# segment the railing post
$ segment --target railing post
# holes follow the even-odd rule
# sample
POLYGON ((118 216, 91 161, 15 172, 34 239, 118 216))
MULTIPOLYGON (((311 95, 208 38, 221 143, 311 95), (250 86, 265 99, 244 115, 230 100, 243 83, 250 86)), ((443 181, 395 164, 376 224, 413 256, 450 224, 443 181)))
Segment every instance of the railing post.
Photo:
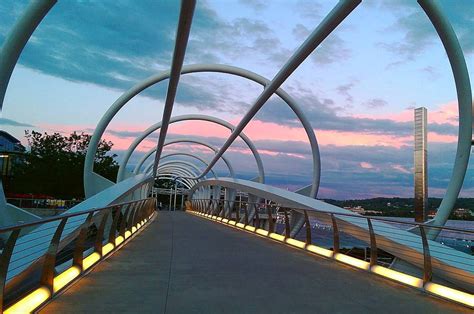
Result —
POLYGON ((139 221, 141 214, 142 204, 143 203, 139 201, 137 202, 136 203, 136 210, 135 210, 132 222, 132 226, 135 226, 139 221))
POLYGON ((230 220, 231 220, 231 216, 232 210, 230 206, 230 201, 228 200, 224 200, 224 202, 225 210, 224 210, 227 214, 225 218, 229 219, 230 220))
POLYGON ((134 226, 139 222, 141 221, 142 211, 143 203, 139 201, 138 203, 137 201, 137 208, 135 214, 134 220, 133 222, 133 226, 134 226))
POLYGON ((121 213, 121 206, 116 206, 115 209, 116 211, 112 221, 111 227, 109 231, 108 242, 113 243, 115 243, 115 237, 118 225, 118 221, 121 213))
POLYGON ((68 219, 69 218, 65 217, 60 222, 52 238, 47 252, 44 257, 44 261, 43 266, 42 273, 40 281, 42 285, 46 286, 50 291, 52 296, 54 292, 53 286, 54 284, 54 279, 55 269, 56 257, 61 236, 68 219))
POLYGON ((290 238, 290 226, 288 214, 286 209, 283 209, 284 213, 285 227, 285 236, 286 238, 290 238))
POLYGON ((236 206, 235 205, 237 204, 237 200, 235 203, 234 206, 236 207, 236 218, 235 220, 236 222, 240 222, 240 215, 241 201, 238 201, 239 205, 237 206, 236 206))
POLYGON ((248 225, 249 221, 248 210, 248 204, 247 202, 247 206, 244 206, 244 218, 245 226, 248 225))
POLYGON ((376 239, 371 220, 370 218, 367 218, 368 227, 369 231, 370 239, 370 267, 377 265, 378 254, 377 249, 376 239))
POLYGON ((268 218, 269 225, 267 226, 269 226, 269 230, 267 230, 271 233, 275 232, 274 231, 274 223, 272 215, 272 208, 269 206, 267 206, 268 218))
POLYGON ((332 225, 333 229, 333 253, 335 254, 339 252, 339 247, 340 243, 339 238, 339 232, 337 222, 335 217, 334 214, 331 214, 332 225))
POLYGON ((102 253, 103 239, 105 227, 107 220, 111 210, 111 208, 108 208, 103 210, 103 215, 100 223, 98 228, 95 242, 94 247, 94 251, 97 252, 102 258, 102 253))
POLYGON ((136 211, 137 207, 137 203, 132 203, 131 211, 130 212, 127 218, 127 229, 130 229, 131 232, 131 230, 134 225, 134 218, 136 211))
POLYGON ((73 254, 73 265, 79 267, 82 272, 83 266, 83 253, 88 230, 90 226, 90 225, 94 212, 90 212, 92 213, 89 213, 85 221, 82 226, 78 236, 76 240, 76 243, 73 254))
POLYGON ((306 245, 310 245, 312 243, 311 228, 311 227, 308 215, 306 210, 304 210, 305 223, 306 235, 306 245))
POLYGON ((260 221, 259 214, 258 210, 259 212, 259 207, 257 203, 254 203, 255 210, 255 214, 254 227, 259 228, 260 228, 260 221))
POLYGON ((423 283, 424 285, 430 281, 431 281, 432 277, 432 268, 431 259, 428 241, 426 235, 425 228, 421 225, 419 225, 420 233, 422 239, 423 251, 424 262, 423 275, 423 283))
POLYGON ((119 229, 119 234, 123 237, 125 238, 125 234, 127 227, 127 222, 128 216, 130 212, 130 208, 134 205, 131 203, 129 204, 128 204, 126 209, 122 217, 121 222, 119 229))
POLYGON ((4 303, 3 305, 4 298, 4 293, 6 280, 11 257, 17 240, 20 233, 21 229, 16 229, 11 232, 7 241, 2 251, 0 259, 0 291, 1 295, 0 304, 0 313, 4 313, 3 312, 4 303))

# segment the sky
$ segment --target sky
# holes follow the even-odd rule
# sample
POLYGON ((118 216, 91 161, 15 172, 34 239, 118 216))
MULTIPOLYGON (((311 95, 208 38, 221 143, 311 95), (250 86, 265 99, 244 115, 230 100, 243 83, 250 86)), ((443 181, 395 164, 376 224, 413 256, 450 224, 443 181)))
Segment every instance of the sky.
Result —
MULTIPOLYGON (((458 119, 456 91, 448 60, 434 28, 416 1, 363 1, 298 68, 281 86, 302 109, 315 131, 321 155, 321 184, 318 197, 341 199, 380 197, 413 197, 413 109, 422 105, 428 109, 428 156, 429 196, 442 197, 449 182, 456 150, 458 119)), ((23 141, 24 129, 67 134, 74 131, 91 133, 104 113, 121 94, 139 81, 170 68, 179 13, 179 1, 131 0, 73 0, 58 2, 34 33, 24 50, 11 78, 0 119, 0 127, 23 141)), ((271 79, 338 1, 312 1, 208 0, 197 3, 184 64, 217 63, 241 67, 271 79)), ((243 132, 253 140, 263 159, 268 184, 295 190, 310 183, 312 172, 311 150, 304 130, 294 114, 278 96, 272 96, 243 132)), ((262 86, 236 76, 214 73, 183 74, 172 115, 197 113, 216 116, 236 125, 262 90, 262 86)), ((135 137, 148 127, 161 120, 168 81, 163 81, 147 89, 128 103, 108 126, 104 138, 112 141, 119 160, 135 137)), ((474 3, 470 0, 441 0, 441 5, 453 26, 465 55, 470 77, 474 77, 474 3)), ((230 133, 227 129, 204 122, 177 122, 169 127, 169 138, 194 137, 219 147, 230 133)), ((236 141, 225 154, 240 178, 254 178, 257 173, 255 161, 242 141, 236 141)), ((1 0, 0 5, 0 44, 29 2, 22 0, 1 0)), ((166 148, 165 152, 187 151, 211 161, 213 152, 200 146, 175 144, 166 148)), ((141 144, 128 163, 132 166, 158 142, 156 132, 141 144)), ((461 196, 474 197, 473 165, 469 165, 461 196)), ((220 175, 229 175, 223 163, 219 162, 215 168, 220 175)))

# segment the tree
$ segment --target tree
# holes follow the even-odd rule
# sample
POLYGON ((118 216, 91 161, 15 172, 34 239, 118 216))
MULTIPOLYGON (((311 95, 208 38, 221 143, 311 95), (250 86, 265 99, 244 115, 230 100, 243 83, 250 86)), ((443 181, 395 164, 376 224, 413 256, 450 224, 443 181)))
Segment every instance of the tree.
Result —
MULTIPOLYGON (((44 194, 63 199, 84 198, 83 181, 83 172, 85 157, 91 137, 89 134, 75 132, 66 137, 58 133, 49 134, 32 131, 25 131, 25 136, 28 142, 29 149, 24 154, 22 160, 15 165, 13 171, 13 177, 10 188, 10 192, 23 193, 44 194)), ((116 155, 110 153, 114 143, 101 139, 95 158, 94 171, 110 180, 115 181, 118 169, 118 165, 115 159, 116 155)))

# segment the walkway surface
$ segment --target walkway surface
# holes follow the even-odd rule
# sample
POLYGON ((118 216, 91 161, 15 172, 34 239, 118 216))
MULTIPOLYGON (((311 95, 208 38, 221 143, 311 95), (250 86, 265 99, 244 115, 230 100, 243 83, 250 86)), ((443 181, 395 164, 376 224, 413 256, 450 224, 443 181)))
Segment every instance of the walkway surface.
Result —
POLYGON ((123 248, 95 267, 93 271, 67 290, 43 309, 41 313, 398 313, 468 313, 467 309, 435 298, 418 291, 352 268, 299 251, 269 240, 182 212, 159 212, 157 219, 123 248))

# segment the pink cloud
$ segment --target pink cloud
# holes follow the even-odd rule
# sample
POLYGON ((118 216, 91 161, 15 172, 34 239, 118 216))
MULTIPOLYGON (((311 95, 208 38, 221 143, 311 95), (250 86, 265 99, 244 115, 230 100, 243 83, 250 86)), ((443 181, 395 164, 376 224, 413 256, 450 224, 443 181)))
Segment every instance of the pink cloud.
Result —
MULTIPOLYGON (((389 146, 399 148, 406 145, 412 145, 413 139, 411 135, 405 136, 398 136, 382 134, 372 134, 360 132, 337 131, 331 130, 315 130, 319 145, 323 146, 327 145, 342 146, 354 145, 363 146, 389 146)), ((244 130, 245 134, 253 140, 259 140, 300 141, 308 143, 307 135, 302 127, 289 127, 275 123, 253 120, 244 130)), ((172 124, 168 132, 185 136, 196 136, 227 138, 230 133, 228 129, 213 123, 198 121, 186 121, 172 124)), ((442 104, 428 112, 428 118, 430 123, 447 123, 456 125, 458 116, 457 101, 442 104)), ((371 114, 358 114, 353 117, 375 119, 387 119, 397 122, 413 122, 413 110, 408 109, 397 113, 371 114)), ((48 132, 60 130, 64 134, 70 133, 74 131, 86 131, 90 133, 95 126, 71 125, 45 125, 40 127, 48 132)), ((134 138, 123 138, 106 131, 104 138, 114 143, 114 149, 121 150, 128 148, 134 138)), ((458 136, 438 134, 429 131, 428 138, 430 142, 438 142, 449 143, 456 142, 458 136)), ((139 125, 132 125, 120 123, 111 125, 114 130, 121 131, 143 131, 146 127, 139 125)), ((138 151, 147 151, 156 145, 156 141, 147 139, 138 147, 138 151)), ((250 154, 250 151, 243 149, 237 149, 240 153, 250 154)), ((275 155, 275 152, 262 151, 263 154, 275 155)), ((239 122, 238 118, 230 122, 235 125, 239 122)))
POLYGON ((411 174, 413 172, 398 164, 394 164, 396 165, 392 165, 391 168, 400 172, 407 174, 411 174))
POLYGON ((364 169, 374 169, 374 167, 371 163, 367 162, 360 162, 360 167, 364 169))
MULTIPOLYGON (((457 125, 458 121, 458 106, 457 101, 453 101, 440 105, 434 108, 428 108, 428 123, 446 123, 454 125, 457 125)), ((356 114, 353 116, 357 118, 380 119, 386 119, 391 120, 397 122, 412 122, 414 117, 413 109, 407 109, 397 113, 364 114, 356 114)))

